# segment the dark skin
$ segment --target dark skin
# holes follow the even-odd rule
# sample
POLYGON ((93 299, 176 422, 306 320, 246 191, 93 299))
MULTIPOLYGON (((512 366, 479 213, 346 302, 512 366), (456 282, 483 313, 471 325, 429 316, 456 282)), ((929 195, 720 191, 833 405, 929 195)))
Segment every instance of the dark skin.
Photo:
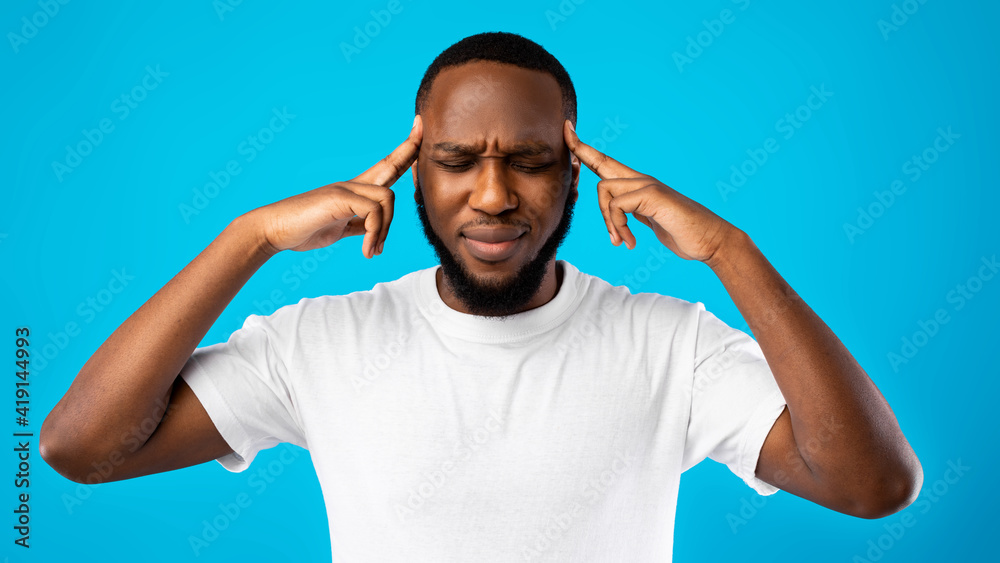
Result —
MULTIPOLYGON (((532 259, 555 229, 568 196, 576 201, 580 162, 571 155, 563 139, 561 94, 555 79, 546 73, 489 62, 478 61, 439 72, 420 117, 424 130, 420 153, 413 171, 415 187, 419 179, 430 224, 452 252, 482 281, 512 278, 517 269, 532 259), (518 240, 516 253, 502 260, 484 260, 476 257, 464 232, 485 216, 496 217, 527 230, 518 240)), ((540 290, 523 310, 539 307, 555 295, 558 285, 555 259, 549 261, 540 290)), ((453 293, 439 269, 437 281, 442 300, 454 310, 469 312, 453 293)))
MULTIPOLYGON (((600 178, 597 187, 598 203, 612 243, 633 249, 637 242, 628 224, 628 214, 653 231, 659 242, 684 259, 704 262, 715 272, 753 331, 787 403, 764 442, 755 476, 788 492, 843 513, 873 519, 899 511, 913 501, 922 484, 922 469, 882 394, 837 337, 773 268, 749 237, 719 216, 652 177, 636 171, 580 141, 568 120, 562 119, 558 85, 549 74, 495 63, 475 62, 443 71, 421 116, 427 126, 417 168, 432 224, 453 252, 461 254, 470 270, 483 277, 508 276, 532 256, 555 226, 564 197, 576 197, 580 161, 600 178), (488 263, 471 257, 463 244, 460 227, 480 214, 519 216, 532 223, 531 236, 519 253, 502 262, 488 263), (563 135, 557 166, 536 176, 517 170, 511 147, 518 142, 539 140, 556 147, 556 134, 563 135), (469 154, 455 154, 436 148, 442 143, 463 144, 475 149, 469 154), (571 169, 572 181, 560 186, 559 173, 571 169), (453 115, 459 107, 470 108, 463 119, 453 115), (466 164, 456 171, 439 164, 466 164), (502 83, 506 88, 482 87, 502 83)), ((527 310, 548 302, 557 293, 554 258, 545 281, 527 310)), ((439 277, 439 291, 447 304, 458 310, 462 308, 439 277)), ((536 164, 555 160, 537 156, 536 164)))
MULTIPOLYGON (((81 483, 115 481, 207 462, 232 452, 189 387, 176 375, 222 311, 255 271, 278 251, 320 249, 348 236, 363 236, 362 253, 370 258, 382 252, 393 215, 394 193, 390 187, 411 167, 434 230, 475 275, 484 280, 508 277, 535 254, 555 228, 567 198, 576 198, 581 162, 599 177, 598 200, 612 243, 634 248, 628 214, 652 230, 659 241, 683 259, 703 261, 717 274, 757 338, 787 404, 766 438, 755 473, 761 480, 834 510, 871 519, 897 512, 914 500, 922 481, 921 466, 882 395, 832 331, 791 289, 744 232, 651 176, 639 173, 581 142, 562 115, 558 84, 549 74, 495 63, 475 62, 444 70, 434 83, 427 106, 414 121, 409 137, 390 154, 352 180, 330 184, 248 212, 234 220, 207 248, 133 314, 95 352, 41 426, 40 447, 43 458, 64 476, 81 483), (512 227, 519 237, 503 249, 466 238, 509 238, 512 227), (514 154, 526 142, 553 150, 538 155, 514 154), (94 475, 93 466, 111 461, 111 475, 94 475), (439 144, 451 142, 473 149, 460 155, 439 144), (139 446, 124 447, 121 436, 137 435, 139 446), (136 430, 157 422, 151 434, 136 430), (503 220, 505 227, 479 225, 503 220), (468 166, 449 169, 441 163, 468 166)), ((523 311, 547 303, 558 292, 559 280, 554 258, 536 295, 523 311)), ((441 278, 438 291, 449 307, 464 310, 441 278)))

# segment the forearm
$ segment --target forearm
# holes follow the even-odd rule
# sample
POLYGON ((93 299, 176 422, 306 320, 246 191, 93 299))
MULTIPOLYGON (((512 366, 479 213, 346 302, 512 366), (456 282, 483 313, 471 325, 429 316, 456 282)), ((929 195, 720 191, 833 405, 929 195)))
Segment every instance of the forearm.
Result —
POLYGON ((873 382, 837 337, 815 312, 803 301, 770 264, 748 236, 734 228, 734 234, 708 263, 722 282, 756 338, 787 404, 795 439, 800 455, 815 479, 839 490, 853 490, 878 481, 887 475, 907 475, 919 465, 889 406, 873 382))
POLYGON ((52 452, 70 452, 84 456, 100 455, 121 445, 121 435, 138 431, 144 441, 148 436, 142 428, 154 428, 162 417, 176 377, 200 341, 238 291, 271 254, 262 243, 251 217, 244 215, 236 219, 203 251, 114 331, 84 365, 66 393, 47 417, 41 429, 42 447, 52 452))

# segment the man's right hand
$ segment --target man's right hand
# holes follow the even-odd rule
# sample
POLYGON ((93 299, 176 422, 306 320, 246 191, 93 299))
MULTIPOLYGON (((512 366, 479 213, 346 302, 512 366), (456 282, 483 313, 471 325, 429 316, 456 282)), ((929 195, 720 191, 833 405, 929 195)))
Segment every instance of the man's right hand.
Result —
POLYGON ((392 218, 394 197, 390 187, 416 161, 422 134, 420 119, 416 117, 408 139, 389 155, 353 180, 331 184, 245 213, 222 232, 213 242, 113 332, 81 369, 63 397, 47 415, 38 435, 41 457, 59 473, 78 483, 108 482, 177 469, 220 458, 233 451, 181 374, 194 350, 223 310, 269 255, 287 249, 303 251, 327 246, 344 237, 364 234, 363 253, 369 258, 381 251, 392 218), (95 473, 94 468, 114 465, 110 473, 95 473), (119 436, 134 436, 137 441, 129 445, 119 436))
POLYGON ((386 157, 352 180, 334 183, 255 209, 246 215, 254 218, 262 233, 265 250, 273 255, 285 249, 304 251, 328 246, 345 237, 363 234, 362 251, 367 259, 381 253, 393 217, 394 193, 390 188, 416 160, 422 137, 422 125, 420 117, 416 116, 408 138, 386 157))

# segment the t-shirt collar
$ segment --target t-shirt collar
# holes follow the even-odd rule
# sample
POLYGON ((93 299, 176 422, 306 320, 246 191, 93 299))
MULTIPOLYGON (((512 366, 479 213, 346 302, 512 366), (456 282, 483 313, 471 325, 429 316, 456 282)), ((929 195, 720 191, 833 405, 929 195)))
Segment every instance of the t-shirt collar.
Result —
POLYGON ((557 266, 562 268, 563 278, 556 295, 549 301, 541 306, 509 316, 503 319, 473 315, 455 310, 445 304, 437 290, 436 273, 440 265, 419 271, 417 302, 423 314, 436 330, 464 340, 485 343, 495 343, 514 342, 526 340, 559 326, 575 311, 586 292, 587 279, 573 265, 563 260, 556 260, 557 266))

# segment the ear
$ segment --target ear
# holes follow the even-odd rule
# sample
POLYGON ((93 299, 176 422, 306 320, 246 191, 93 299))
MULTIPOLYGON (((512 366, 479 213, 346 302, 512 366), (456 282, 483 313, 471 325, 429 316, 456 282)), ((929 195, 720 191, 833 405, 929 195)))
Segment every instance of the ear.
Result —
POLYGON ((418 171, 417 162, 415 161, 411 166, 411 170, 413 179, 414 189, 414 201, 419 204, 422 204, 422 195, 420 191, 418 179, 418 171))
POLYGON ((578 189, 578 185, 581 167, 581 163, 578 157, 570 151, 572 178, 569 197, 571 197, 573 202, 576 202, 579 194, 578 189))

